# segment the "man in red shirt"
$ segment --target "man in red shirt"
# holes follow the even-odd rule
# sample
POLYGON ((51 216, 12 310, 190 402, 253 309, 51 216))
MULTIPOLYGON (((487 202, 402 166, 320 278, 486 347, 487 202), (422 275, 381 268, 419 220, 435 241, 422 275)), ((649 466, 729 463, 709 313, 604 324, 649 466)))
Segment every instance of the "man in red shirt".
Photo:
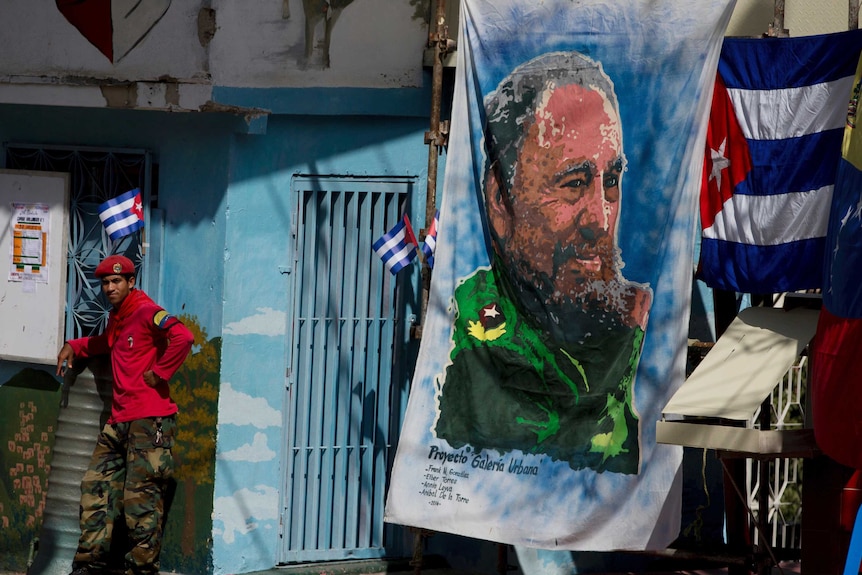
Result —
POLYGON ((158 573, 162 534, 165 490, 174 468, 171 450, 175 439, 177 406, 171 398, 168 381, 187 357, 193 342, 193 335, 181 322, 156 304, 142 291, 135 288, 136 273, 132 261, 121 255, 111 255, 98 265, 94 274, 101 279, 102 290, 113 307, 105 331, 100 335, 68 340, 57 355, 57 375, 62 375, 75 359, 109 354, 113 373, 113 396, 111 413, 98 438, 97 444, 81 485, 80 523, 82 532, 73 564, 73 575, 98 575, 106 569, 114 521, 123 513, 128 528, 131 549, 125 558, 127 575, 154 575, 158 573))

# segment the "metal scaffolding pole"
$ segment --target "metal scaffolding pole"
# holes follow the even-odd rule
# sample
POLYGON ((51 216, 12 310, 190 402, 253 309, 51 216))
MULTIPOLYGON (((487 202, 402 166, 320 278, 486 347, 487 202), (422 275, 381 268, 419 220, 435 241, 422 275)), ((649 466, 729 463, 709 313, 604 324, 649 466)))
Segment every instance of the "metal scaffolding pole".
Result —
MULTIPOLYGON (((438 160, 448 140, 448 121, 441 121, 444 58, 454 47, 454 42, 448 37, 448 25, 446 19, 446 0, 437 0, 434 18, 434 29, 429 35, 429 45, 434 51, 432 74, 432 95, 429 130, 425 133, 425 142, 428 146, 428 166, 426 200, 426 214, 425 227, 419 232, 423 238, 430 227, 436 212, 436 197, 438 178, 438 160)), ((427 263, 422 268, 422 295, 419 325, 414 329, 414 337, 421 338, 421 331, 426 316, 430 286, 431 270, 427 263)))
MULTIPOLYGON (((429 45, 434 51, 432 74, 432 95, 429 130, 425 133, 425 143, 429 146, 428 155, 428 167, 426 197, 426 215, 425 226, 420 233, 423 239, 430 227, 436 212, 436 196, 438 177, 438 160, 448 140, 448 121, 441 121, 444 58, 454 47, 454 43, 448 36, 448 27, 446 19, 446 0, 437 0, 434 18, 434 29, 429 34, 429 45)), ((427 310, 432 268, 423 260, 422 277, 421 309, 419 324, 413 328, 413 338, 421 338, 427 310)), ((413 528, 414 540, 412 559, 410 563, 416 575, 420 575, 423 565, 423 539, 433 532, 419 528, 413 528)))
POLYGON ((785 0, 774 0, 774 18, 773 22, 770 26, 767 36, 772 37, 789 37, 789 30, 784 27, 785 5, 785 0))

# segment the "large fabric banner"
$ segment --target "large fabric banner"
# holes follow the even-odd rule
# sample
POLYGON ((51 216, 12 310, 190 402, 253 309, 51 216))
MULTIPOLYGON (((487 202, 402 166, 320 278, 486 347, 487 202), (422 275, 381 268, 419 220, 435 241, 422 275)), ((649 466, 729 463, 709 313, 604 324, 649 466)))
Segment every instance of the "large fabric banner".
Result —
POLYGON ((733 0, 704 0, 696 6, 677 0, 462 0, 451 140, 447 157, 428 314, 387 500, 386 521, 512 544, 549 549, 600 550, 662 548, 678 535, 681 449, 655 444, 655 425, 662 407, 683 380, 692 277, 694 236, 708 112, 721 39, 732 9, 733 0))
POLYGON ((828 218, 839 157, 849 94, 862 44, 862 29, 845 32, 807 37, 767 39, 726 39, 722 47, 705 152, 701 207, 702 241, 699 275, 709 287, 745 293, 767 294, 821 287, 828 218))
POLYGON ((860 58, 852 87, 848 90, 842 150, 829 219, 823 281, 823 304, 813 345, 811 378, 813 423, 817 443, 824 453, 846 466, 862 469, 862 411, 858 406, 862 390, 859 375, 862 370, 862 354, 858 353, 862 345, 862 270, 862 133, 860 129, 859 99, 862 92, 862 58, 860 58))

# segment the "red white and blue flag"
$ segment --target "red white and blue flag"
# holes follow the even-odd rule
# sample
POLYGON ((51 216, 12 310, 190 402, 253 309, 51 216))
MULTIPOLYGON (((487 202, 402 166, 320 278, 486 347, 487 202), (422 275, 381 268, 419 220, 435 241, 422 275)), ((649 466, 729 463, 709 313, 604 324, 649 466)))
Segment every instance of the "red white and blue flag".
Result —
POLYGON ((823 280, 823 303, 812 348, 811 384, 814 432, 819 447, 828 456, 846 466, 862 469, 862 413, 858 406, 862 390, 859 374, 862 370, 862 355, 858 352, 862 344, 862 221, 862 132, 859 132, 858 103, 862 79, 862 60, 860 60, 846 110, 846 124, 829 220, 823 280))
POLYGON ((116 240, 128 235, 144 227, 144 219, 140 189, 135 188, 119 196, 106 201, 98 207, 98 214, 111 240, 116 240))
POLYGON ((417 255, 418 243, 413 232, 409 217, 405 214, 401 220, 391 229, 378 239, 372 246, 373 251, 382 259, 385 266, 393 275, 397 273, 415 259, 417 255))
POLYGON ((821 287, 827 226, 849 95, 862 43, 862 31, 853 31, 809 37, 770 39, 725 39, 719 63, 708 132, 701 195, 702 240, 699 275, 710 287, 745 293, 775 293, 821 287))
POLYGON ((439 209, 435 214, 430 227, 423 242, 422 249, 426 261, 429 267, 433 269, 434 265, 434 253, 436 249, 437 239, 437 231, 439 224, 439 209))

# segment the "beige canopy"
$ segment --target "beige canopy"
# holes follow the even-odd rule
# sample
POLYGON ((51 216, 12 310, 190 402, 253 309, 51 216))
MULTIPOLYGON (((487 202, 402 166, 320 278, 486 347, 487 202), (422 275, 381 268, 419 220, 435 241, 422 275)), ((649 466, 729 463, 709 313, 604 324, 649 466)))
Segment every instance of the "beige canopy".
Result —
POLYGON ((814 449, 813 430, 763 431, 744 427, 814 337, 819 311, 800 308, 790 310, 762 307, 752 307, 741 311, 692 374, 664 407, 662 420, 657 423, 657 442, 732 451, 752 455, 785 454, 799 451, 801 455, 808 454, 814 449))

